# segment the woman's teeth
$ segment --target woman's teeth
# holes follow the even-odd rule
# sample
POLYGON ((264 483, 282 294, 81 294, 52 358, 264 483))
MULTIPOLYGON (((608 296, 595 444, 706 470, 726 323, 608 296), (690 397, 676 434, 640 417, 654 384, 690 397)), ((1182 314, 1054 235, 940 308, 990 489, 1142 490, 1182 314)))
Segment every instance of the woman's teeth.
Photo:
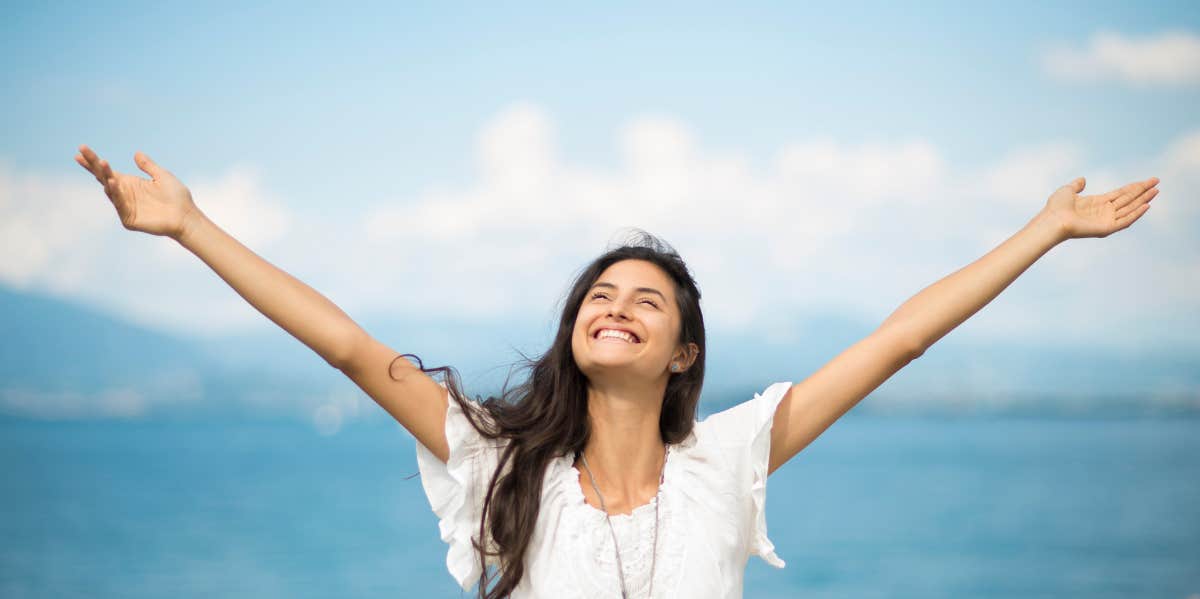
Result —
POLYGON ((620 339, 629 343, 636 343, 634 336, 628 333, 621 331, 609 329, 604 329, 599 332, 596 339, 613 338, 620 339))

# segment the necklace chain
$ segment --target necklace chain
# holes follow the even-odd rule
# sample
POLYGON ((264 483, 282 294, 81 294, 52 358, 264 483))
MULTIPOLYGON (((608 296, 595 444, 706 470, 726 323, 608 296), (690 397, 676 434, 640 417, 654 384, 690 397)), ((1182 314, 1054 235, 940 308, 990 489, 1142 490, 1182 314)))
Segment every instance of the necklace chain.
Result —
MULTIPOLYGON (((625 581, 622 561, 615 531, 603 496, 599 490, 584 453, 580 452, 582 465, 587 473, 591 484, 600 502, 601 509, 604 513, 613 541, 622 595, 622 599, 628 599, 628 592, 625 581)), ((661 487, 665 479, 665 467, 669 451, 669 446, 664 446, 664 458, 659 480, 659 487, 656 491, 655 500, 655 521, 648 597, 653 597, 653 588, 655 568, 657 555, 657 543, 659 524, 659 511, 661 487)))

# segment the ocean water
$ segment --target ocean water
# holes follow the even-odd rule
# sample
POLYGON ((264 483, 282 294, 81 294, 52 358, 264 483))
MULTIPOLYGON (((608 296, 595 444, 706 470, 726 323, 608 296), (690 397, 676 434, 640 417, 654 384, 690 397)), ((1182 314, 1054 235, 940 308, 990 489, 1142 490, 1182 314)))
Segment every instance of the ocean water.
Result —
MULTIPOLYGON (((844 417, 769 480, 767 505, 770 536, 788 567, 779 571, 753 557, 746 571, 747 598, 806 597, 1156 597, 1186 599, 1200 596, 1200 419, 1136 419, 1124 420, 889 418, 844 417)), ((463 597, 445 568, 445 547, 417 477, 413 439, 396 425, 352 425, 329 437, 301 423, 0 422, 0 597, 178 598, 197 597, 463 597)))

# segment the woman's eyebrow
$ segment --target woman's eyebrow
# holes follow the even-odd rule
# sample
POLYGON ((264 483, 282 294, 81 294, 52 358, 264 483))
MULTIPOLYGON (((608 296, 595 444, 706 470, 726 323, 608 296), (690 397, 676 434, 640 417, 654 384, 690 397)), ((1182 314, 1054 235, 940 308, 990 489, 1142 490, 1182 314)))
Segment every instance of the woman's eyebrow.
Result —
MULTIPOLYGON (((663 293, 656 289, 647 287, 639 287, 634 290, 640 293, 650 293, 657 294, 665 302, 667 301, 663 293)), ((610 288, 614 290, 619 288, 614 284, 606 282, 598 282, 592 286, 592 288, 601 287, 610 288)))

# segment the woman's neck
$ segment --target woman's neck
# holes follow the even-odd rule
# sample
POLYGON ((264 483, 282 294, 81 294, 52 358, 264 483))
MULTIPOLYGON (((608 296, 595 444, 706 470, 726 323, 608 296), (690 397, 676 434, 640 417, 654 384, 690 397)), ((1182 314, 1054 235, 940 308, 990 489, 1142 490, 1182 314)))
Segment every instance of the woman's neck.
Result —
MULTIPOLYGON (((657 492, 664 459, 665 446, 660 433, 660 417, 666 382, 659 389, 647 388, 641 390, 608 388, 595 386, 589 387, 588 408, 591 430, 584 452, 590 469, 604 497, 609 513, 626 513, 649 502, 657 492)), ((590 488, 590 481, 581 480, 586 489, 590 488)))

